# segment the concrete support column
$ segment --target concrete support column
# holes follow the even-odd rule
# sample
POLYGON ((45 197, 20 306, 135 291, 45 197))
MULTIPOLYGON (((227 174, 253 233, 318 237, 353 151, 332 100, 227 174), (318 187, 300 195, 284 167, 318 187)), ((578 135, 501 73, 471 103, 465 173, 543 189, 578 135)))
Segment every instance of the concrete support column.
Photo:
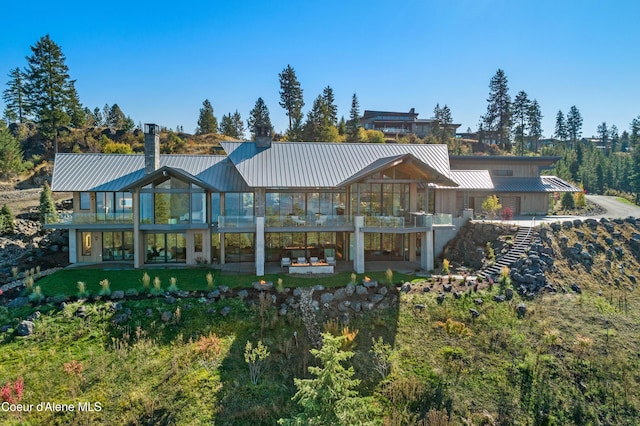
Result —
POLYGON ((434 246, 433 231, 426 231, 422 236, 421 259, 420 264, 422 269, 429 271, 434 269, 434 246))
POLYGON ((265 258, 265 236, 264 232, 265 218, 263 217, 256 217, 255 250, 255 258, 256 276, 264 276, 265 258))
POLYGON ((78 249, 77 251, 78 244, 77 233, 76 229, 71 228, 68 235, 69 247, 69 261, 72 265, 78 262, 78 249))
POLYGON ((219 234, 220 238, 220 243, 219 264, 224 266, 225 262, 225 236, 224 232, 219 234))
POLYGON ((138 268, 142 267, 146 254, 146 248, 143 241, 143 235, 140 231, 140 192, 136 189, 132 195, 133 228, 134 263, 134 268, 138 268))
POLYGON ((353 257, 354 261, 354 271, 357 273, 365 273, 364 256, 364 232, 361 230, 364 226, 364 216, 354 216, 354 225, 355 229, 354 236, 353 248, 355 253, 353 257))

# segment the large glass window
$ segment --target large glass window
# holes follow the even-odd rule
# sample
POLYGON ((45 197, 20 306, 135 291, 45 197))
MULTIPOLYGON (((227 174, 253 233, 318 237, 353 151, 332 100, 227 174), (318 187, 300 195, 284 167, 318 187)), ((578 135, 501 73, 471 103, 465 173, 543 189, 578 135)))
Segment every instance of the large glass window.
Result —
POLYGON ((254 212, 254 204, 253 193, 225 193, 225 216, 253 216, 254 212))
POLYGON ((91 202, 90 204, 91 199, 90 195, 92 195, 88 192, 81 192, 79 196, 80 206, 79 205, 80 210, 90 210, 91 208, 91 202))
POLYGON ((233 263, 238 262, 250 262, 255 261, 254 234, 252 233, 227 233, 225 236, 225 262, 233 263))
POLYGON ((317 214, 332 215, 345 215, 345 209, 344 201, 345 197, 344 193, 327 192, 311 193, 272 192, 266 194, 266 216, 283 216, 292 215, 305 216, 317 214))
POLYGON ((145 235, 146 249, 146 263, 182 263, 186 262, 186 238, 184 233, 150 233, 145 235))
POLYGON ((359 206, 360 214, 370 216, 393 216, 400 217, 405 216, 409 210, 409 184, 372 184, 360 183, 352 186, 351 205, 353 214, 357 214, 359 206), (358 190, 360 203, 358 205, 358 190))
POLYGON ((266 261, 277 262, 283 257, 289 257, 294 259, 298 257, 317 257, 321 259, 330 256, 341 258, 343 252, 342 248, 338 243, 337 236, 342 233, 328 232, 296 232, 292 233, 265 233, 265 251, 266 261))
POLYGON ((132 194, 128 192, 96 192, 96 213, 100 215, 104 215, 105 219, 112 218, 121 218, 132 213, 132 194))
MULTIPOLYGON (((142 187, 140 195, 140 223, 145 224, 174 224, 207 223, 206 195, 204 190, 196 185, 193 185, 172 177, 160 182, 142 187)), ((216 218, 219 210, 219 194, 215 194, 212 198, 214 204, 214 214, 216 218)), ((119 203, 127 205, 127 201, 123 200, 119 203)))
POLYGON ((132 260, 134 255, 133 234, 132 232, 125 232, 119 231, 115 232, 102 232, 103 256, 103 261, 124 260, 132 260))

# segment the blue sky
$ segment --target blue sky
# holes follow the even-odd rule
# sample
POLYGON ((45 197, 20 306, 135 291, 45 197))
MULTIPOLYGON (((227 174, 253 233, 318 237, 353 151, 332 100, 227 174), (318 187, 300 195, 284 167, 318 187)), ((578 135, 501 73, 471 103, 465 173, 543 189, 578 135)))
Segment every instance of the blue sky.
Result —
POLYGON ((24 68, 32 45, 47 32, 62 48, 83 105, 91 108, 116 103, 137 122, 152 122, 193 132, 203 100, 211 100, 217 117, 237 109, 245 120, 258 97, 265 99, 276 131, 284 132, 289 121, 280 105, 278 73, 289 64, 295 69, 304 91, 305 113, 326 85, 333 87, 340 115, 348 117, 352 93, 357 93, 361 109, 403 111, 414 107, 422 119, 431 117, 435 103, 448 104, 461 131, 475 129, 486 108, 489 80, 500 67, 506 73, 512 98, 522 89, 540 102, 545 136, 553 134, 556 112, 577 105, 584 119, 583 135, 595 134, 598 123, 616 124, 622 133, 640 112, 639 62, 640 30, 636 20, 640 10, 640 1, 569 1, 445 0, 399 1, 232 1, 172 2, 152 1, 66 2, 36 1, 3 4, 0 31, 0 87, 5 90, 8 72, 15 67, 24 68))

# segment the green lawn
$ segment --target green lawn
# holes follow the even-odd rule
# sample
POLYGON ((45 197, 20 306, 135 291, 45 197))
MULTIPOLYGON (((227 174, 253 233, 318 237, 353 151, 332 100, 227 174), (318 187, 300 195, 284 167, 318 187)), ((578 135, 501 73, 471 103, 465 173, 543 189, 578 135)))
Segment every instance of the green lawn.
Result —
MULTIPOLYGON (((215 280, 215 285, 225 285, 231 288, 250 288, 252 283, 262 279, 276 284, 279 277, 283 280, 283 286, 292 288, 301 287, 308 287, 320 284, 326 287, 344 286, 351 281, 351 273, 337 273, 330 276, 317 277, 293 276, 286 274, 272 274, 261 277, 237 274, 233 275, 220 275, 220 271, 204 268, 195 269, 191 268, 161 269, 117 270, 86 268, 72 268, 62 270, 37 281, 36 285, 41 286, 42 292, 47 296, 62 294, 73 296, 78 292, 76 284, 80 281, 85 283, 89 292, 95 295, 100 289, 100 280, 109 279, 111 291, 135 289, 140 290, 143 286, 141 281, 144 272, 148 273, 153 283, 155 277, 159 277, 163 289, 167 288, 172 277, 176 278, 178 287, 182 290, 193 291, 206 291, 208 287, 206 277, 207 273, 213 273, 215 280)), ((373 272, 366 275, 381 282, 386 282, 385 272, 373 272)), ((394 273, 394 282, 398 282, 413 279, 406 274, 394 273)), ((358 274, 357 281, 361 281, 365 274, 358 274)))

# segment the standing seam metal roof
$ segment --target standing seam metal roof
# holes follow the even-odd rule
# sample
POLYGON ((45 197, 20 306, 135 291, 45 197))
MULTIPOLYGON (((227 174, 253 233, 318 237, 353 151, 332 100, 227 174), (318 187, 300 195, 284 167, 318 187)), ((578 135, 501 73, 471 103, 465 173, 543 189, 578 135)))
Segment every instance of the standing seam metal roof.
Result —
POLYGON ((250 187, 285 187, 290 188, 313 187, 333 188, 379 159, 406 154, 411 154, 446 177, 450 176, 448 151, 446 145, 373 144, 364 143, 296 142, 272 143, 271 148, 257 148, 253 142, 222 142, 221 144, 244 179, 250 187))

